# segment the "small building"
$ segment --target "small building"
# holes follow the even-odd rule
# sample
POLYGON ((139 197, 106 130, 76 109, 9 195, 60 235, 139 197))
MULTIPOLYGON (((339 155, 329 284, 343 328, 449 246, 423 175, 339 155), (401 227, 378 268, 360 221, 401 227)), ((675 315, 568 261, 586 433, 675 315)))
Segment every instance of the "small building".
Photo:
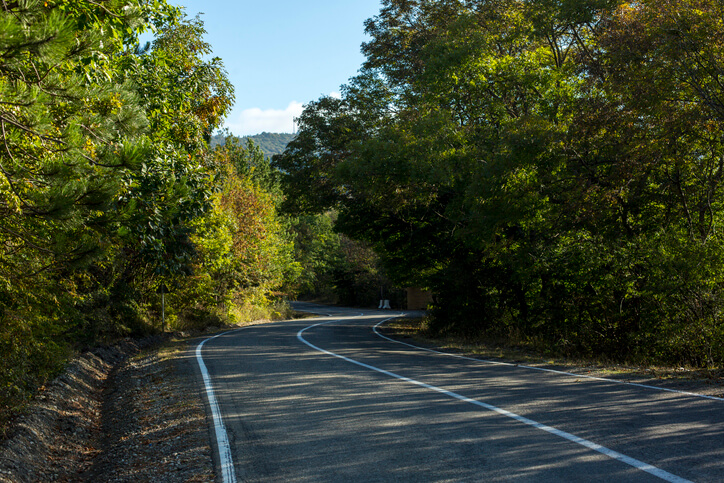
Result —
POLYGON ((433 302, 432 292, 416 287, 410 287, 406 289, 407 297, 407 310, 426 310, 428 306, 433 302))

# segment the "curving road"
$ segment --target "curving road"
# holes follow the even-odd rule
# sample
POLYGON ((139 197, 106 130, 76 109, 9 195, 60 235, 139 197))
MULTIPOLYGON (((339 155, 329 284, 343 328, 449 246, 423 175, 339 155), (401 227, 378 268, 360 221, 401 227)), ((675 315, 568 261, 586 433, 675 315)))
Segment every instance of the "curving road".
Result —
POLYGON ((203 342, 196 352, 212 392, 212 408, 217 408, 221 418, 213 431, 222 455, 217 464, 229 466, 224 481, 315 482, 358 481, 637 481, 724 481, 724 401, 518 366, 496 364, 428 351, 389 340, 377 332, 374 326, 396 314, 373 310, 361 315, 358 310, 299 304, 298 309, 321 314, 318 318, 255 326, 229 332, 203 342))

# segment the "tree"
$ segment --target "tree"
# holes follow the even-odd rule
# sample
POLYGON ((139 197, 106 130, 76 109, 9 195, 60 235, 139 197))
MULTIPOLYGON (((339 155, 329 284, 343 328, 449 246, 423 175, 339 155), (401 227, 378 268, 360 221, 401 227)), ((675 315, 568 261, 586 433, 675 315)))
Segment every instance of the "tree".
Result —
POLYGON ((2 7, 2 49, 8 53, 0 67, 0 96, 3 100, 0 115, 3 148, 0 153, 2 172, 0 179, 0 210, 3 220, 0 230, 8 255, 0 263, 0 273, 5 285, 17 286, 30 275, 60 270, 93 256, 109 220, 107 212, 121 188, 123 176, 139 162, 147 146, 133 139, 143 126, 143 117, 128 86, 121 84, 88 82, 81 67, 88 59, 104 53, 100 47, 103 37, 96 31, 81 30, 72 17, 63 14, 61 8, 40 6, 37 2, 24 2, 14 7, 2 7))
POLYGON ((233 103, 233 88, 226 77, 221 60, 217 57, 208 61, 203 57, 210 53, 210 46, 201 38, 205 32, 201 19, 181 19, 162 27, 150 51, 144 54, 127 56, 123 59, 119 73, 122 78, 135 83, 149 122, 149 140, 153 147, 153 154, 146 158, 142 168, 127 179, 126 191, 118 202, 127 212, 120 234, 127 240, 124 245, 131 263, 138 267, 135 275, 155 275, 169 279, 189 273, 195 252, 189 238, 192 232, 191 223, 211 208, 210 200, 214 191, 214 166, 207 160, 209 135, 217 127, 233 103))
POLYGON ((295 214, 319 212, 335 206, 342 195, 342 188, 335 184, 334 171, 339 162, 350 153, 347 144, 358 133, 358 127, 345 102, 332 97, 324 97, 307 106, 298 121, 299 133, 295 139, 289 143, 284 153, 273 157, 272 165, 283 173, 284 190, 289 196, 284 208, 286 212, 295 214))
POLYGON ((298 138, 278 161, 292 185, 288 205, 311 211, 337 206, 340 213, 336 228, 373 246, 397 283, 427 286, 438 293, 433 328, 542 341, 555 352, 666 359, 700 365, 722 360, 721 279, 717 270, 723 253, 719 235, 722 171, 720 133, 720 3, 706 0, 625 3, 602 0, 524 2, 509 0, 487 2, 386 0, 380 14, 366 23, 371 40, 362 47, 367 59, 362 73, 345 88, 342 99, 309 104, 303 114, 298 138))
POLYGON ((271 304, 274 293, 295 280, 300 269, 293 257, 293 244, 284 221, 276 212, 280 194, 268 162, 259 149, 250 141, 242 147, 236 138, 228 136, 225 143, 216 147, 212 154, 217 169, 219 190, 212 198, 212 209, 194 223, 195 233, 191 239, 198 253, 192 276, 182 279, 180 290, 173 297, 175 305, 192 312, 218 313, 225 318, 237 318, 240 307, 254 305, 264 308, 271 304))
MULTIPOLYGON (((108 250, 117 227, 118 213, 113 209, 127 178, 150 152, 142 134, 147 122, 130 83, 110 81, 114 62, 122 53, 120 39, 133 40, 143 26, 141 14, 128 1, 41 1, 25 0, 0 4, 0 48, 3 54, 0 64, 0 267, 0 350, 8 371, 3 371, 0 393, 3 408, 11 407, 26 395, 27 390, 57 370, 77 334, 78 304, 83 298, 81 280, 90 263, 98 260, 108 250)), ((144 4, 144 12, 149 17, 164 10, 144 4)))

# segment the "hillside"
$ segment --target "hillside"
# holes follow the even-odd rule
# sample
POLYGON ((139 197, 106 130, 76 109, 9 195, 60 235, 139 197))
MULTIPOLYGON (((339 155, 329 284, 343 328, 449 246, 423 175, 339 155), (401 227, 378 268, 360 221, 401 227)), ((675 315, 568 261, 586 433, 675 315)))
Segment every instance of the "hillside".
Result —
MULTIPOLYGON (((251 136, 246 136, 241 138, 242 142, 246 142, 246 139, 251 139, 263 152, 265 156, 269 157, 275 154, 279 154, 283 152, 287 145, 295 136, 294 134, 286 133, 271 133, 263 132, 263 133, 251 136)), ((212 147, 224 143, 224 134, 218 134, 212 137, 211 143, 212 147)))

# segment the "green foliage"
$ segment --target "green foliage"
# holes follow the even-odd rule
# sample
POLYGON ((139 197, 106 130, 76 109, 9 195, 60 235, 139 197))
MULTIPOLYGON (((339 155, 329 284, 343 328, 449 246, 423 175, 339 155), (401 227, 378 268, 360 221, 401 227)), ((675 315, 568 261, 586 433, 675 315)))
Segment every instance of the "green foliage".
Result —
POLYGON ((238 138, 228 134, 225 142, 216 148, 217 154, 222 153, 229 159, 238 175, 248 177, 259 187, 271 195, 274 199, 275 205, 278 206, 282 203, 284 196, 281 186, 280 173, 272 167, 269 157, 265 155, 264 151, 249 138, 238 138))
POLYGON ((294 234, 295 259, 301 264, 301 273, 295 284, 295 291, 305 297, 319 297, 327 299, 332 298, 334 285, 333 270, 338 261, 340 249, 339 235, 333 231, 333 217, 331 213, 301 216, 293 220, 292 227, 294 234))
POLYGON ((368 244, 354 240, 333 230, 338 215, 331 211, 316 215, 304 215, 294 218, 291 225, 294 236, 295 258, 301 266, 301 272, 290 288, 302 298, 319 300, 351 306, 366 307, 376 306, 381 298, 390 299, 395 306, 400 307, 403 303, 403 295, 399 290, 395 290, 378 256, 368 244))
POLYGON ((117 38, 135 36, 139 28, 139 14, 122 2, 55 1, 41 2, 28 0, 0 5, 0 41, 4 54, 0 63, 0 248, 0 325, 2 344, 0 355, 7 364, 2 376, 1 408, 14 407, 26 398, 29 391, 59 370, 72 346, 85 342, 83 309, 92 295, 84 291, 82 273, 110 251, 119 218, 115 205, 128 176, 141 165, 150 148, 141 135, 147 124, 131 84, 111 81, 113 55, 119 54, 117 38), (97 29, 100 23, 110 28, 97 29))
POLYGON ((317 213, 335 207, 343 195, 343 188, 338 185, 334 177, 334 170, 349 153, 347 145, 360 133, 362 126, 355 117, 349 104, 342 100, 331 97, 324 97, 308 105, 299 120, 300 131, 296 138, 290 142, 283 154, 274 157, 272 163, 274 167, 283 173, 283 186, 288 198, 283 207, 284 211, 291 214, 317 213))
MULTIPOLYGON (((255 135, 241 137, 239 140, 242 144, 251 141, 261 150, 265 157, 270 158, 274 155, 281 154, 289 143, 294 139, 295 135, 287 133, 272 133, 265 132, 255 135)), ((224 133, 220 133, 213 136, 211 142, 212 147, 222 144, 226 141, 228 134, 224 133)))
POLYGON ((117 202, 124 215, 118 231, 124 249, 120 254, 124 264, 133 268, 125 272, 129 283, 151 280, 154 287, 161 283, 176 284, 180 279, 191 274, 198 253, 192 239, 195 221, 212 209, 212 198, 217 189, 215 185, 215 168, 207 159, 207 141, 233 103, 233 89, 226 78, 221 59, 205 59, 212 49, 202 39, 205 32, 201 20, 184 18, 162 26, 149 52, 121 58, 118 75, 134 82, 149 122, 148 138, 153 147, 152 155, 147 157, 140 169, 127 178, 124 192, 117 202))
POLYGON ((301 118, 299 135, 273 163, 283 171, 289 197, 284 206, 292 213, 316 213, 336 206, 340 213, 336 229, 375 248, 396 284, 430 287, 437 293, 432 329, 479 333, 545 344, 553 352, 704 366, 724 361, 720 266, 723 181, 721 75, 721 3, 709 0, 675 0, 626 3, 602 0, 527 2, 500 0, 488 2, 385 0, 381 13, 366 23, 371 40, 362 47, 367 59, 361 74, 343 89, 343 99, 324 98, 307 106, 301 118))
POLYGON ((16 11, 0 10, 0 18, 4 25, 2 36, 3 49, 10 53, 0 66, 0 96, 3 100, 1 115, 3 148, 0 157, 2 168, 0 179, 0 213, 3 219, 0 236, 10 255, 0 260, 0 285, 8 287, 20 283, 28 273, 57 272, 92 257, 109 223, 109 209, 121 187, 123 176, 140 162, 146 146, 130 140, 143 125, 142 115, 128 86, 108 82, 89 84, 74 67, 94 55, 102 40, 97 33, 81 31, 77 40, 75 23, 55 9, 44 8, 29 2, 27 10, 18 6, 16 11))
POLYGON ((268 161, 254 144, 249 141, 242 147, 236 138, 229 137, 223 145, 218 145, 212 154, 218 175, 217 186, 219 190, 212 198, 212 208, 192 223, 193 234, 190 239, 195 253, 191 274, 178 280, 175 289, 168 299, 174 327, 190 327, 207 318, 222 321, 245 322, 248 315, 258 310, 267 315, 275 310, 275 293, 296 279, 301 269, 293 257, 293 242, 284 222, 279 216, 276 209, 280 194, 268 161))
POLYGON ((0 371, 0 437, 4 432, 4 424, 31 396, 40 384, 57 374, 63 367, 69 354, 68 345, 58 338, 57 321, 52 324, 40 317, 29 320, 24 313, 22 320, 19 313, 0 313, 0 352, 3 358, 3 371, 0 371))
POLYGON ((160 298, 156 290, 163 284, 171 288, 169 318, 180 326, 191 321, 217 321, 230 310, 229 304, 254 297, 274 308, 268 294, 295 276, 291 242, 274 210, 282 197, 269 164, 255 147, 237 148, 232 161, 210 152, 207 142, 233 104, 233 91, 219 58, 207 58, 211 47, 203 41, 204 30, 201 20, 182 18, 178 9, 161 0, 47 1, 24 0, 0 5, 0 43, 5 54, 0 62, 0 322, 0 355, 6 363, 0 377, 0 423, 40 385, 59 371, 72 351, 128 335, 137 335, 160 329, 160 298), (158 35, 150 49, 138 46, 139 34, 150 29, 158 35), (240 209, 228 199, 235 196, 249 202, 240 209))

